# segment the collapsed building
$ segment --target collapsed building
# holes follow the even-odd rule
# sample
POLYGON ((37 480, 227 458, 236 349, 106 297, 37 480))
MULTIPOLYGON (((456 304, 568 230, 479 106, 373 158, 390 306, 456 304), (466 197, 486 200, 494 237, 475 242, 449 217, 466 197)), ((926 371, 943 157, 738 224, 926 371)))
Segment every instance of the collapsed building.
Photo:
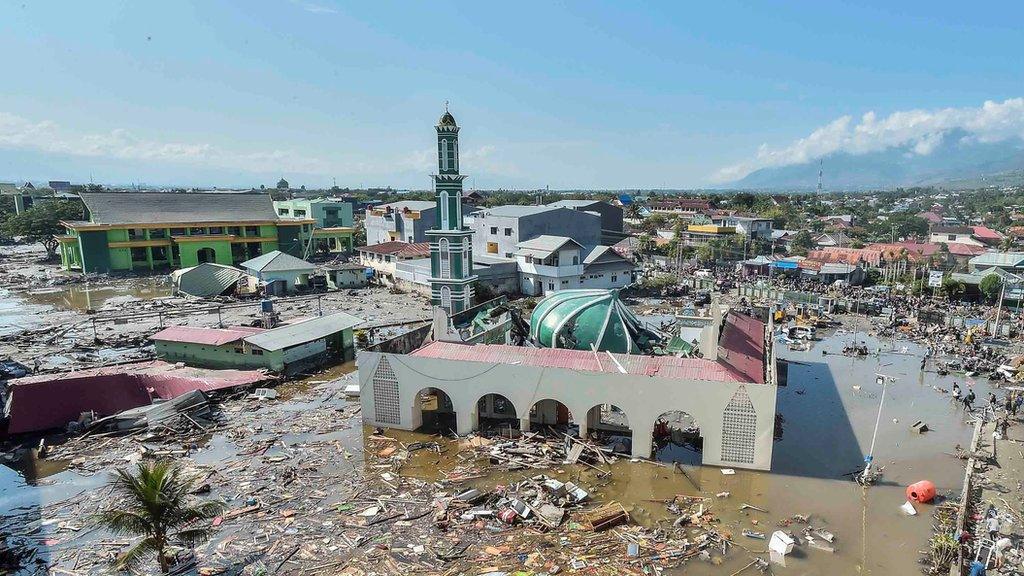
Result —
POLYGON ((631 456, 650 458, 666 411, 685 412, 699 428, 702 464, 766 470, 771 468, 778 382, 770 326, 755 318, 732 310, 723 316, 718 310, 699 332, 698 352, 689 358, 669 354, 664 345, 668 338, 645 326, 619 298, 617 290, 569 290, 553 294, 535 306, 527 325, 503 304, 487 303, 450 318, 438 308, 431 334, 360 351, 358 359, 363 420, 369 425, 415 431, 424 424, 427 412, 449 416, 450 429, 462 435, 497 422, 508 429, 575 432, 583 438, 595 430, 629 436, 631 456))

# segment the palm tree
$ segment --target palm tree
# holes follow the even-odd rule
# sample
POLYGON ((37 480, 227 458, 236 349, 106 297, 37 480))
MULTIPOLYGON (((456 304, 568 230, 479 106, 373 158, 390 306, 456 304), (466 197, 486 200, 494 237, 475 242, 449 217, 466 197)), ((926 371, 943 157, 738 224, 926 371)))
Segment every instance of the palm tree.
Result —
POLYGON ((134 474, 127 469, 117 469, 113 482, 114 493, 119 499, 114 506, 100 514, 98 522, 117 535, 142 536, 142 540, 117 557, 113 566, 119 570, 133 568, 152 555, 156 555, 162 572, 167 573, 171 567, 166 553, 170 543, 192 547, 209 540, 213 533, 208 524, 200 521, 212 519, 224 510, 224 504, 216 501, 192 502, 191 495, 197 487, 197 479, 188 476, 180 466, 170 461, 157 461, 146 463, 140 462, 134 474))

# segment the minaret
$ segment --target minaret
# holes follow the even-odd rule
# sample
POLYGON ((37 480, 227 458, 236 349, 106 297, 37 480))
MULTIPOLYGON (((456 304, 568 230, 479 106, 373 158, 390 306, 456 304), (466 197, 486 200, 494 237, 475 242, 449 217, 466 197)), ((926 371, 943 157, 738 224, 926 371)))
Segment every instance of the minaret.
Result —
POLYGON ((472 231, 463 225, 462 202, 463 180, 467 177, 459 174, 458 155, 458 127, 454 118, 448 111, 446 102, 446 109, 436 126, 438 142, 438 174, 433 175, 436 207, 434 228, 426 232, 430 242, 431 258, 431 296, 432 304, 443 308, 450 314, 458 313, 472 306, 473 286, 477 278, 472 272, 472 231))

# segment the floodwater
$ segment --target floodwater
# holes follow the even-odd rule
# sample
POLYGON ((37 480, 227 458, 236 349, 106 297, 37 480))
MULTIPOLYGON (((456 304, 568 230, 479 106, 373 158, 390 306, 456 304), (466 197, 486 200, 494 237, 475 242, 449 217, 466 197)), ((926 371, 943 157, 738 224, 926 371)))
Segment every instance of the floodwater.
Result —
MULTIPOLYGON (((813 526, 830 530, 837 536, 835 554, 800 546, 787 559, 790 567, 775 572, 807 575, 868 574, 885 575, 918 573, 919 550, 925 550, 931 531, 931 505, 917 505, 919 516, 907 517, 900 512, 906 485, 925 478, 935 482, 941 495, 957 495, 964 475, 961 462, 950 456, 956 444, 967 445, 972 431, 963 412, 933 386, 949 390, 955 380, 965 385, 963 376, 943 376, 919 370, 922 348, 909 342, 881 343, 860 333, 857 337, 873 349, 906 349, 906 353, 890 353, 856 359, 839 355, 849 336, 830 336, 805 352, 779 351, 791 362, 787 387, 779 389, 778 410, 784 417, 783 436, 775 444, 772 473, 736 470, 736 475, 723 475, 720 468, 683 465, 684 475, 669 466, 621 459, 611 466, 612 474, 602 479, 595 471, 575 465, 543 471, 502 472, 468 480, 466 484, 488 488, 538 473, 577 481, 601 501, 617 500, 629 509, 635 522, 650 526, 673 521, 661 502, 679 494, 706 497, 706 505, 719 517, 722 529, 732 533, 740 548, 733 548, 720 567, 692 559, 684 568, 686 574, 726 576, 749 564, 752 553, 763 553, 767 542, 743 537, 740 530, 749 529, 770 534, 779 522, 796 514, 809 515, 813 526), (875 451, 875 466, 885 466, 880 483, 865 489, 843 475, 860 470, 871 439, 882 391, 874 376, 878 371, 896 379, 888 384, 875 451), (924 420, 932 431, 919 435, 910 429, 915 420, 924 420), (739 509, 745 503, 766 509, 767 513, 739 509), (717 498, 720 492, 730 492, 729 498, 717 498)), ((34 503, 56 501, 99 486, 109 478, 104 472, 85 478, 54 463, 53 476, 39 479, 50 471, 37 462, 21 472, 0 466, 0 513, 34 503)), ((354 366, 349 363, 280 388, 281 398, 268 419, 287 419, 289 413, 325 404, 341 407, 351 403, 341 396, 339 385, 327 400, 301 397, 304 390, 349 374, 354 366)), ((440 454, 428 449, 413 452, 401 474, 434 481, 473 462, 459 459, 454 441, 440 440, 448 450, 440 454)), ((327 434, 297 434, 282 438, 285 444, 329 442, 343 446, 345 457, 330 467, 364 466, 361 452, 370 428, 355 425, 327 434)), ((236 458, 237 448, 222 435, 215 435, 193 458, 202 464, 215 465, 236 458)), ((439 439, 422 434, 389 430, 386 434, 406 442, 439 439)), ((990 390, 986 380, 974 384, 980 401, 990 390)), ((379 471, 366 467, 367 478, 379 471)), ((269 436, 269 430, 253 434, 269 436)))
POLYGON ((42 289, 33 290, 18 294, 19 297, 32 304, 49 305, 60 309, 77 311, 100 310, 109 302, 114 303, 118 299, 133 298, 147 300, 170 296, 172 287, 167 276, 158 276, 138 279, 107 285, 74 284, 42 289))
POLYGON ((148 300, 171 296, 171 286, 166 276, 136 279, 111 285, 75 284, 18 292, 0 288, 0 336, 12 334, 28 329, 38 328, 46 322, 45 313, 53 309, 76 312, 84 312, 101 309, 104 305, 132 299, 148 300))
MULTIPOLYGON (((775 442, 772 473, 737 470, 735 475, 723 475, 721 469, 683 464, 684 475, 667 466, 622 459, 612 465, 612 476, 602 479, 595 471, 567 465, 564 470, 504 472, 469 481, 473 486, 488 488, 538 473, 581 482, 598 500, 617 500, 627 507, 636 522, 649 526, 674 520, 662 503, 678 494, 706 497, 705 503, 720 519, 722 529, 732 533, 737 544, 753 553, 765 553, 767 542, 741 536, 743 528, 769 535, 794 514, 808 515, 812 526, 827 529, 836 535, 835 554, 803 546, 787 557, 789 572, 805 575, 865 574, 889 575, 918 573, 919 550, 926 550, 931 531, 933 505, 916 505, 919 514, 910 518, 899 511, 908 484, 925 479, 935 482, 940 495, 958 496, 964 472, 961 462, 951 456, 956 444, 968 445, 973 430, 961 408, 933 386, 949 390, 955 380, 964 386, 964 376, 937 376, 930 362, 924 374, 919 369, 924 349, 910 342, 880 342, 861 333, 856 336, 873 350, 897 350, 863 358, 842 357, 841 349, 851 336, 833 336, 816 343, 808 352, 780 351, 780 356, 791 361, 788 386, 780 388, 777 409, 784 417, 782 438, 775 442), (875 467, 885 466, 878 484, 864 489, 849 476, 863 468, 878 413, 882 386, 876 383, 876 372, 897 379, 888 383, 875 450, 875 467), (926 421, 931 431, 919 435, 910 428, 918 420, 926 421), (744 503, 766 509, 768 513, 739 509, 744 503), (727 499, 715 496, 729 491, 727 499)), ((461 463, 453 446, 441 456, 428 450, 416 451, 402 470, 403 474, 434 481, 461 463)), ((753 558, 742 549, 733 549, 720 567, 692 559, 685 567, 685 574, 723 576, 743 568, 753 558)), ((427 439, 423 435, 390 430, 386 433, 407 442, 427 439)), ((981 379, 974 386, 979 400, 983 400, 991 387, 981 379)), ((681 462, 692 462, 691 452, 664 450, 658 456, 679 453, 681 462)), ((799 532, 804 526, 795 523, 790 529, 799 532)))

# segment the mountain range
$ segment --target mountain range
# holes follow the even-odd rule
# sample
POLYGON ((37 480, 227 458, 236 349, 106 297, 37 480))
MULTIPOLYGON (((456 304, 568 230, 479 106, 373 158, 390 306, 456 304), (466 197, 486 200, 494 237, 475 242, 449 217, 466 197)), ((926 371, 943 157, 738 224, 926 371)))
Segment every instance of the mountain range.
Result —
MULTIPOLYGON (((954 130, 946 133, 941 142, 927 154, 916 153, 911 145, 890 148, 886 150, 861 154, 835 153, 821 158, 823 191, 854 190, 917 186, 980 187, 995 185, 1024 185, 1024 141, 1017 139, 988 143, 974 141, 964 132, 954 130)), ((815 189, 818 182, 819 161, 809 163, 759 169, 732 183, 730 187, 761 190, 786 189, 815 189)))

